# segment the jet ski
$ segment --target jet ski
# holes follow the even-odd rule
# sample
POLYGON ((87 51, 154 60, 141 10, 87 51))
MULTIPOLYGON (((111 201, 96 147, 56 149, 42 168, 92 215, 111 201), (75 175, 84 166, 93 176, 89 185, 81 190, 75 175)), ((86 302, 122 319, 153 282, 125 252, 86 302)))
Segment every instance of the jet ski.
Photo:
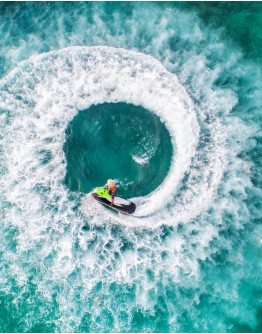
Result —
POLYGON ((135 212, 136 208, 136 207, 135 203, 117 196, 114 197, 114 203, 111 207, 111 196, 109 192, 106 188, 102 187, 96 187, 92 192, 92 197, 100 203, 120 212, 124 214, 131 215, 135 212))

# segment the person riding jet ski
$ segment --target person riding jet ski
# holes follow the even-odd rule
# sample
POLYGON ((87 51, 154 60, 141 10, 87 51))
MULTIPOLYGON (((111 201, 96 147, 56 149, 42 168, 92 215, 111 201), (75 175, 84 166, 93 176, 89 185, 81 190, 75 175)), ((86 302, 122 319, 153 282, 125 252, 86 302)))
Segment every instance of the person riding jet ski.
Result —
POLYGON ((114 202, 114 198, 116 194, 117 189, 115 184, 113 180, 109 179, 107 182, 107 184, 105 186, 109 192, 109 193, 111 196, 111 202, 110 206, 113 206, 114 202))

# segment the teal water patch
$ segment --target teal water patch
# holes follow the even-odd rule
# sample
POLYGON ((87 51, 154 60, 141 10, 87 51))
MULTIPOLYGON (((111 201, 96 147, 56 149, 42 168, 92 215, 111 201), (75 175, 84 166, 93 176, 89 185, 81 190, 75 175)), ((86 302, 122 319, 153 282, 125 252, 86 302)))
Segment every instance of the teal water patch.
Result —
POLYGON ((223 31, 224 38, 228 37, 233 41, 240 45, 244 53, 250 60, 262 63, 262 57, 261 53, 262 45, 262 38, 260 33, 261 29, 262 15, 262 2, 249 2, 245 1, 241 2, 233 2, 229 1, 219 2, 214 1, 207 3, 199 1, 200 2, 186 2, 174 5, 186 10, 195 9, 202 19, 207 23, 223 31))
POLYGON ((119 194, 131 197, 146 195, 155 190, 163 181, 169 170, 173 153, 171 139, 167 129, 157 116, 141 107, 123 103, 106 103, 102 105, 93 106, 86 110, 80 111, 69 125, 66 132, 67 138, 64 148, 67 162, 67 171, 65 182, 70 190, 87 193, 97 186, 103 186, 109 178, 116 180, 119 194))

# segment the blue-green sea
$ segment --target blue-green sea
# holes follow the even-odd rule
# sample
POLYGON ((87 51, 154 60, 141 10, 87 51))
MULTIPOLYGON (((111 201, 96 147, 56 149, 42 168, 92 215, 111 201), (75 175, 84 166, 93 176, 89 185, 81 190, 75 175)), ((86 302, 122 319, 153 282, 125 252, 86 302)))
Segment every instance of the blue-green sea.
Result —
POLYGON ((262 332, 262 224, 262 132, 261 128, 262 108, 262 2, 0 2, 0 332, 262 332), (138 206, 133 216, 123 215, 101 205, 91 197, 93 187, 104 185, 109 178, 115 180, 118 195, 132 200, 138 206))

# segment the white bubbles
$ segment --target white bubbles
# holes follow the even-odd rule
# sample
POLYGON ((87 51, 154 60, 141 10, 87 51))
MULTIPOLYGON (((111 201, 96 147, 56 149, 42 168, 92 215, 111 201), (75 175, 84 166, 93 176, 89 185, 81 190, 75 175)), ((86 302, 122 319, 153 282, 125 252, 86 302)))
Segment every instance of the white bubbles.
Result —
MULTIPOLYGON (((130 220, 117 217, 117 221, 130 225, 147 225, 153 228, 162 224, 176 224, 180 222, 186 222, 195 217, 209 205, 220 181, 225 161, 224 141, 219 120, 213 115, 205 129, 208 134, 208 140, 201 140, 201 129, 198 120, 202 121, 210 110, 197 110, 187 93, 174 74, 170 73, 155 59, 140 53, 107 47, 71 47, 62 50, 33 57, 22 63, 1 82, 1 109, 8 110, 10 121, 3 131, 8 130, 3 140, 4 154, 4 164, 8 171, 1 180, 7 201, 11 202, 31 219, 41 218, 44 212, 47 225, 49 218, 52 222, 67 221, 73 204, 68 203, 69 190, 63 186, 66 164, 63 148, 66 127, 79 110, 87 108, 92 105, 107 102, 124 102, 140 105, 158 115, 170 132, 176 153, 173 158, 169 173, 163 183, 152 193, 142 198, 134 199, 138 205, 136 217, 130 220), (57 214, 52 213, 51 207, 58 210, 57 214), (185 189, 181 190, 182 181, 186 184, 185 189), (204 162, 200 160, 205 155, 204 162)), ((137 163, 145 163, 144 157, 133 157, 137 163)), ((85 206, 84 211, 93 211, 85 206)))
MULTIPOLYGON (((188 222, 210 206, 219 184, 225 164, 225 152, 223 131, 219 120, 208 106, 201 108, 195 105, 175 75, 169 72, 154 58, 136 52, 105 47, 71 47, 66 49, 33 57, 22 63, 0 82, 0 107, 6 120, 1 124, 2 144, 1 166, 5 171, 0 179, 1 195, 9 206, 5 211, 6 220, 19 231, 17 239, 17 252, 29 254, 31 267, 24 264, 24 256, 20 255, 21 265, 17 260, 17 265, 29 278, 31 268, 38 267, 37 286, 46 300, 51 300, 57 284, 63 287, 58 299, 65 318, 60 320, 67 325, 75 289, 68 289, 68 280, 75 276, 76 291, 81 289, 83 298, 87 299, 98 282, 106 283, 101 293, 105 293, 107 284, 116 282, 125 285, 142 282, 138 288, 146 293, 137 293, 136 302, 149 309, 154 307, 154 297, 149 304, 149 294, 154 295, 154 285, 160 278, 162 270, 177 284, 185 274, 192 278, 199 275, 198 259, 206 256, 203 250, 217 234, 217 228, 199 226, 200 235, 192 236, 189 244, 183 234, 157 229, 160 225, 178 226, 179 222, 188 229, 183 233, 188 236, 193 229, 188 222), (140 105, 158 115, 169 131, 174 149, 174 154, 169 172, 162 184, 150 195, 134 199, 138 208, 135 217, 117 215, 94 201, 90 195, 75 194, 65 187, 66 161, 63 147, 66 139, 65 132, 69 123, 79 111, 96 103, 124 102, 140 105), (191 242, 199 245, 197 252, 190 246, 191 242), (148 271, 152 272, 154 277, 150 279, 148 271), (80 229, 87 224, 89 230, 80 229), (35 263, 35 253, 40 260, 35 263), (145 281, 141 281, 141 277, 147 277, 145 281), (113 231, 117 225, 118 232, 113 231), (48 267, 48 271, 42 269, 48 267)), ((134 157, 138 163, 150 162, 151 152, 146 145, 144 150, 134 157)), ((125 179, 117 182, 125 184, 125 179)))

